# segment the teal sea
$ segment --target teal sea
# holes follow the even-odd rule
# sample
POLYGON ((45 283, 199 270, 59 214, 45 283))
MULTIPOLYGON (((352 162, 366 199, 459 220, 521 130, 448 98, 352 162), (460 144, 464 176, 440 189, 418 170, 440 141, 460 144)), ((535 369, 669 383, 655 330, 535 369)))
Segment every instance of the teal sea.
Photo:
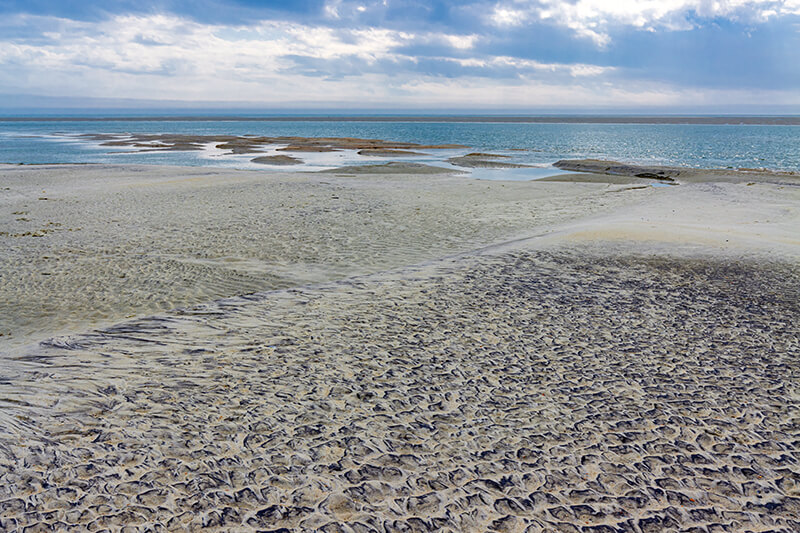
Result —
MULTIPOLYGON (((374 121, 322 120, 195 119, 127 119, 83 120, 71 117, 60 120, 9 120, 0 118, 0 162, 32 164, 65 163, 124 163, 278 169, 251 163, 252 156, 225 157, 212 149, 199 152, 156 152, 136 153, 128 148, 109 147, 78 137, 83 134, 114 133, 190 134, 195 135, 242 135, 367 138, 428 144, 460 144, 469 147, 464 150, 439 151, 432 155, 406 158, 415 161, 446 166, 445 158, 475 151, 501 153, 512 157, 509 161, 530 165, 535 168, 507 171, 473 171, 475 177, 490 178, 531 179, 554 173, 551 164, 561 159, 595 158, 637 163, 685 166, 700 168, 763 168, 777 170, 800 171, 800 126, 767 124, 585 123, 531 123, 493 122, 485 119, 473 122, 390 119, 386 118, 374 121)), ((348 164, 369 164, 377 161, 346 152, 328 154, 304 154, 305 165, 291 168, 295 170, 320 170, 348 164)))

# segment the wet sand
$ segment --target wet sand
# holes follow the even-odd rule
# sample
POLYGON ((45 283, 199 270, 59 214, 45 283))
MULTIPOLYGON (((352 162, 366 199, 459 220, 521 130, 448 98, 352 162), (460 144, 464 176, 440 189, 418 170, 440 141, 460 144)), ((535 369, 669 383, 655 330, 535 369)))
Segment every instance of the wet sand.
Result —
MULTIPOLYGON (((800 173, 792 171, 779 171, 761 168, 744 168, 702 169, 681 167, 650 165, 639 165, 607 160, 585 159, 581 160, 563 160, 556 162, 553 166, 569 172, 587 173, 591 176, 603 175, 640 180, 654 180, 667 183, 704 183, 709 182, 754 183, 770 183, 787 186, 797 186, 800 181, 800 173)), ((572 174, 577 182, 579 174, 572 174)))
MULTIPOLYGON (((0 395, 0 528, 177 529, 337 531, 796 531, 800 526, 800 347, 799 188, 767 184, 701 183, 659 188, 597 183, 475 183, 475 195, 450 199, 465 178, 368 175, 336 182, 362 203, 384 193, 400 206, 399 221, 419 207, 427 218, 401 239, 396 230, 373 238, 400 249, 359 274, 356 267, 321 282, 204 303, 54 340, 5 358, 0 395), (461 240, 448 243, 443 237, 453 231, 461 240)), ((336 175, 286 176, 268 182, 270 190, 293 186, 307 193, 336 175)), ((350 252, 353 265, 373 255, 350 252)), ((315 210, 303 220, 329 220, 315 210)), ((358 231, 355 224, 338 226, 339 231, 358 231)))

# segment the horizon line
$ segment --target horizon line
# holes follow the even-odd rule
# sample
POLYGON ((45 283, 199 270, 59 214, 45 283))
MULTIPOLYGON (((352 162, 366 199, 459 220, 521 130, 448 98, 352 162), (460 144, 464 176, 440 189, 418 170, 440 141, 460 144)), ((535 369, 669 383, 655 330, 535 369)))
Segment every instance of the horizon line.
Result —
POLYGON ((105 115, 81 114, 5 115, 0 112, 0 122, 55 122, 59 121, 96 122, 129 121, 133 122, 208 121, 272 122, 283 121, 314 122, 439 122, 466 123, 474 122, 521 123, 630 124, 766 125, 800 125, 800 115, 786 114, 655 114, 623 113, 611 114, 577 113, 543 114, 424 114, 361 113, 351 114, 322 113, 318 114, 269 113, 262 115, 254 113, 232 114, 165 114, 131 115, 122 113, 105 115))

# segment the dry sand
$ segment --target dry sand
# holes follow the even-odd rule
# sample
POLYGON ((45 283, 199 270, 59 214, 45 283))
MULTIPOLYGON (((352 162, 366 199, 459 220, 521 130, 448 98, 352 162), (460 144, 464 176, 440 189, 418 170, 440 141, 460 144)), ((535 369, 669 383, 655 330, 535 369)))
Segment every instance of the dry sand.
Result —
POLYGON ((614 209, 655 191, 637 191, 616 195, 596 194, 604 186, 586 185, 566 188, 558 184, 481 182, 442 174, 453 171, 422 165, 391 163, 339 169, 335 174, 275 173, 196 168, 87 165, 39 166, 0 166, 0 265, 0 351, 62 332, 81 331, 123 319, 235 295, 362 275, 442 257, 499 241, 529 235, 533 229, 614 209))
MULTIPOLYGON (((595 183, 485 183, 444 176, 263 175, 167 169, 70 167, 5 173, 9 198, 37 206, 37 223, 60 215, 66 228, 80 220, 93 237, 69 242, 91 257, 121 233, 130 240, 179 255, 198 245, 252 255, 266 274, 278 263, 255 252, 281 243, 255 221, 274 212, 267 228, 293 232, 304 248, 283 247, 286 289, 224 299, 59 339, 6 356, 0 387, 0 529, 180 529, 336 531, 797 531, 800 527, 800 268, 800 187, 707 182, 659 188, 595 183), (25 195, 32 184, 49 186, 63 207, 49 211, 25 195), (288 274, 313 255, 325 269, 312 275, 288 274), (103 231, 101 220, 112 211, 132 225, 103 231), (118 194, 118 201, 94 220, 86 208, 118 194), (171 196, 206 209, 186 219, 171 196), (305 202, 303 217, 291 218, 287 201, 305 202), (220 208, 233 198, 244 203, 226 217, 220 208), (263 230, 251 248, 242 230, 263 230)), ((51 232, 42 237, 2 237, 17 245, 17 257, 38 258, 36 243, 82 233, 51 232)), ((151 277, 169 279, 173 300, 181 282, 158 252, 151 277)), ((106 255, 128 269, 136 246, 106 255)), ((105 272, 89 261, 86 275, 101 281, 105 272)), ((212 262, 218 280, 227 271, 212 262)))

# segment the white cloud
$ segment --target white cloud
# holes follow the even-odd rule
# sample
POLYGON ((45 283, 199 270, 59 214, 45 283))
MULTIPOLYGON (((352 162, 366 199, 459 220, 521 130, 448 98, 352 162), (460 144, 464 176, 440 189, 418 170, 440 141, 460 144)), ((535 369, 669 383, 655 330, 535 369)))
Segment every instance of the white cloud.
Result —
MULTIPOLYGON (((383 29, 341 29, 267 20, 251 26, 207 25, 167 15, 119 16, 93 24, 49 17, 22 16, 4 23, 43 28, 48 31, 17 38, 0 36, 0 93, 196 101, 259 102, 269 106, 288 105, 309 106, 345 103, 355 107, 384 106, 511 107, 583 105, 611 105, 624 106, 766 101, 798 105, 799 93, 728 91, 690 91, 658 84, 649 85, 619 78, 625 74, 612 67, 580 63, 562 64, 501 55, 488 57, 475 50, 483 36, 442 33, 417 33, 383 29), (442 56, 430 59, 454 63, 453 69, 458 75, 458 66, 474 69, 453 78, 413 72, 415 56, 403 51, 416 43, 439 49, 442 56), (327 73, 328 65, 343 65, 342 72, 327 73), (297 65, 312 65, 302 72, 297 65)), ((600 34, 601 26, 586 26, 600 34)))
POLYGON ((526 11, 506 7, 496 6, 490 17, 492 23, 497 26, 517 26, 522 24, 526 21, 527 17, 526 11))
POLYGON ((62 21, 63 30, 49 35, 50 43, 0 40, 0 60, 24 62, 30 69, 69 70, 76 65, 107 71, 154 73, 182 64, 194 72, 220 76, 230 75, 233 68, 248 65, 257 78, 268 72, 275 73, 290 65, 285 56, 305 56, 323 59, 350 57, 371 61, 392 56, 391 50, 413 38, 411 34, 383 29, 353 30, 336 30, 322 26, 316 27, 280 22, 265 22, 251 28, 205 25, 170 16, 119 16, 97 24, 91 24, 74 21, 62 21))
MULTIPOLYGON (((223 87, 271 80, 270 91, 283 79, 289 87, 303 76, 290 74, 300 57, 315 61, 361 61, 368 66, 383 61, 390 63, 415 62, 418 58, 399 52, 402 46, 417 43, 449 48, 461 52, 474 48, 480 36, 439 33, 411 33, 379 28, 349 30, 276 21, 265 21, 250 27, 206 25, 172 16, 156 15, 152 16, 120 16, 95 24, 58 19, 59 32, 52 32, 44 43, 35 39, 17 42, 0 39, 0 63, 22 65, 29 74, 26 78, 35 84, 36 74, 41 75, 43 86, 57 72, 64 78, 86 79, 93 77, 104 81, 87 85, 86 92, 101 91, 115 80, 130 75, 163 76, 182 93, 191 85, 196 92, 207 90, 209 99, 228 94, 223 87)), ((588 65, 557 65, 504 57, 477 59, 471 66, 480 64, 485 67, 507 66, 524 71, 570 72, 576 75, 594 75, 605 72, 605 68, 588 65)), ((52 26, 54 21, 25 15, 27 25, 52 26)), ((129 80, 122 87, 128 93, 134 93, 138 84, 129 80)), ((156 84, 149 78, 145 84, 148 91, 155 90, 156 84)), ((176 90, 169 90, 170 97, 174 97, 176 90)), ((355 75, 364 74, 356 68, 355 75)))
POLYGON ((583 108, 591 106, 599 110, 605 108, 620 108, 688 106, 699 108, 706 105, 718 106, 737 105, 754 101, 769 101, 778 104, 800 106, 800 95, 790 91, 768 91, 706 90, 684 89, 656 84, 627 82, 618 86, 605 84, 601 89, 595 83, 585 84, 553 84, 525 79, 512 83, 487 82, 480 79, 451 79, 418 78, 405 83, 401 88, 406 94, 397 98, 410 104, 438 105, 444 108, 455 104, 479 108, 518 109, 533 108, 538 109, 550 107, 563 109, 572 107, 583 108))
POLYGON ((486 60, 467 59, 469 60, 457 60, 464 66, 481 66, 485 67, 494 66, 501 66, 512 67, 524 75, 526 72, 538 72, 565 73, 571 76, 576 77, 598 76, 612 72, 616 68, 595 65, 583 64, 546 63, 533 60, 524 59, 507 56, 496 56, 486 60))
POLYGON ((464 50, 473 48, 480 37, 476 35, 453 35, 443 34, 440 38, 450 46, 457 49, 464 50))
POLYGON ((358 18, 358 16, 371 11, 374 5, 369 5, 370 2, 360 3, 362 2, 354 2, 350 0, 326 0, 323 6, 323 13, 327 18, 336 20, 358 18))
POLYGON ((791 14, 800 14, 800 0, 560 0, 512 0, 499 2, 487 19, 494 25, 518 25, 528 21, 545 21, 568 28, 578 36, 590 39, 601 48, 610 42, 609 27, 619 25, 650 30, 660 28, 671 30, 685 30, 693 28, 695 16, 705 18, 721 18, 760 22, 776 16, 791 14))
POLYGON ((340 18, 339 9, 341 5, 341 0, 334 0, 325 3, 324 7, 324 11, 327 17, 331 18, 336 19, 340 18))

